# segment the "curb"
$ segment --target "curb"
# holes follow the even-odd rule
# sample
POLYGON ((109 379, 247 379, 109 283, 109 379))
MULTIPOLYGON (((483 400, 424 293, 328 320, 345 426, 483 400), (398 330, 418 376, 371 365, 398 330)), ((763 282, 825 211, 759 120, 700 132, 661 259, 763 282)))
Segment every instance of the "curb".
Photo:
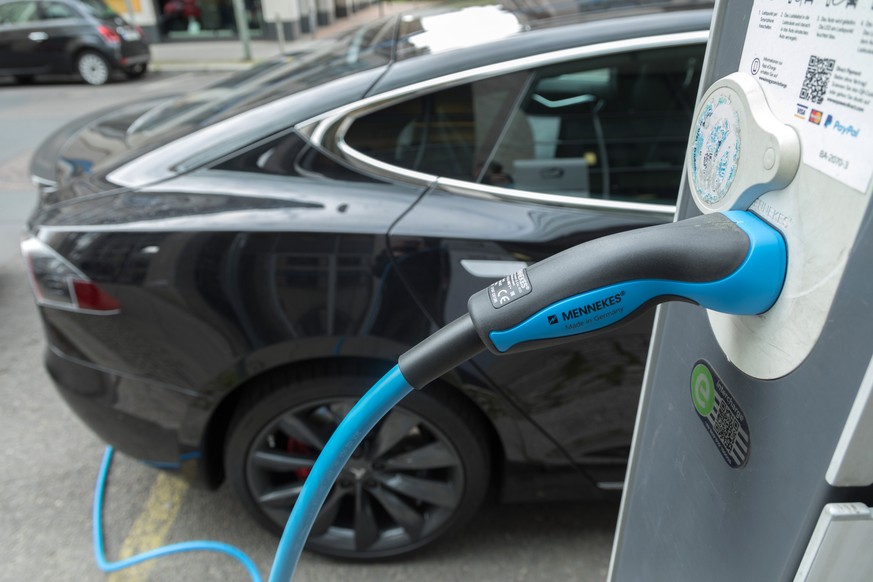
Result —
POLYGON ((178 63, 160 62, 153 62, 149 63, 149 71, 154 72, 196 73, 198 72, 236 72, 248 69, 258 62, 258 60, 252 60, 250 61, 224 62, 182 62, 178 63))

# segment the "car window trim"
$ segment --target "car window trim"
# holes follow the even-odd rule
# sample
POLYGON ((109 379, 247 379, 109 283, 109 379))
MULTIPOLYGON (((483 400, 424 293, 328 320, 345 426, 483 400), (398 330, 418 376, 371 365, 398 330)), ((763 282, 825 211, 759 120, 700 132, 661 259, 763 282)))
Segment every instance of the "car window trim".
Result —
POLYGON ((442 89, 495 76, 556 64, 572 60, 612 55, 617 53, 706 43, 710 31, 689 31, 606 42, 521 58, 446 75, 368 97, 317 116, 298 124, 296 128, 316 146, 331 151, 337 151, 348 163, 387 179, 398 179, 422 186, 437 184, 456 194, 493 198, 503 198, 579 208, 671 216, 675 215, 675 205, 641 203, 577 197, 504 188, 427 174, 379 161, 358 151, 345 142, 344 137, 352 123, 360 117, 402 101, 442 89), (325 147, 326 141, 332 141, 335 147, 325 147))

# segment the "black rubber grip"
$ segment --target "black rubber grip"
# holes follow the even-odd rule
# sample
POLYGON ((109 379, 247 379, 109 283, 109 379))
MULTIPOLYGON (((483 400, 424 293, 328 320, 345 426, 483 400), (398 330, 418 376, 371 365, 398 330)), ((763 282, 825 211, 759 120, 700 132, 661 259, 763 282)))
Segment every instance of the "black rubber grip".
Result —
MULTIPOLYGON (((748 235, 731 220, 719 213, 700 216, 679 222, 624 232, 594 240, 566 250, 505 278, 474 294, 468 302, 468 311, 480 333, 511 328, 541 310, 567 297, 580 293, 628 281, 655 279, 697 283, 717 281, 731 274, 739 268, 749 253, 750 243, 748 235)), ((485 344, 492 348, 486 334, 485 344)))
POLYGON ((419 389, 486 349, 476 330, 469 315, 465 314, 436 332, 400 356, 398 364, 401 372, 409 385, 419 389))

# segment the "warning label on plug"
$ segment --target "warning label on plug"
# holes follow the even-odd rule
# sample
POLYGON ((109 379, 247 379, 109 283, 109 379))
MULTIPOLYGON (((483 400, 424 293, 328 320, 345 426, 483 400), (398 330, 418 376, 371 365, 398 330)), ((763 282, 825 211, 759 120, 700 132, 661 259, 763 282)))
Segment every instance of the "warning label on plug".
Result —
POLYGON ((530 293, 532 289, 528 279, 526 269, 522 269, 492 284, 489 288, 489 297, 494 308, 500 308, 530 293))

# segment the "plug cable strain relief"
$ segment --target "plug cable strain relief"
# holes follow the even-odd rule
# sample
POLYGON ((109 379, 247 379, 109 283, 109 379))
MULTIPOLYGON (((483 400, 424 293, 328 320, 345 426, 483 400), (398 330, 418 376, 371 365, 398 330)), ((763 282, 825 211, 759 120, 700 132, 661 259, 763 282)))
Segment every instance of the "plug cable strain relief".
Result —
POLYGON ((469 314, 465 314, 439 330, 400 356, 398 365, 404 377, 410 385, 417 389, 421 389, 429 383, 485 350, 485 346, 476 329, 469 314))

